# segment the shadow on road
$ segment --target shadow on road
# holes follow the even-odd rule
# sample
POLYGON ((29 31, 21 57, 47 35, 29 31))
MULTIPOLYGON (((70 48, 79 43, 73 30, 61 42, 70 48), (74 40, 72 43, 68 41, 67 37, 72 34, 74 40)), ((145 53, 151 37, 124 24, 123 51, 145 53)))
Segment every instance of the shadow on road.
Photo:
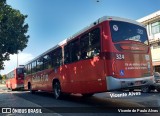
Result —
POLYGON ((79 94, 73 94, 64 96, 61 100, 57 100, 54 98, 52 93, 42 92, 37 92, 34 94, 32 94, 28 92, 21 92, 23 93, 17 92, 19 93, 12 93, 15 95, 22 98, 38 104, 43 106, 46 107, 50 106, 53 107, 54 105, 60 107, 68 107, 68 105, 72 107, 86 106, 88 107, 92 106, 97 107, 101 106, 102 107, 142 107, 144 106, 137 103, 135 103, 128 101, 120 99, 107 98, 103 98, 96 96, 94 96, 86 98, 82 96, 79 94))

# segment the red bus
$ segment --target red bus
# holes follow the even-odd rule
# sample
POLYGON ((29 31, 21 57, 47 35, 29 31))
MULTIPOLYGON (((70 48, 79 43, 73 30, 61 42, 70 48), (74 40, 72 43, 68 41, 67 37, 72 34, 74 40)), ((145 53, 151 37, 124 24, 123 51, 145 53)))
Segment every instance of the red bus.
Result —
POLYGON ((24 87, 24 66, 20 66, 16 68, 12 71, 7 74, 6 75, 6 87, 9 89, 14 90, 19 89, 23 89, 24 87))
POLYGON ((25 88, 29 90, 33 93, 38 90, 53 91, 56 99, 60 98, 63 93, 80 93, 85 96, 90 96, 96 93, 101 92, 112 91, 120 89, 139 88, 153 84, 154 79, 150 52, 150 48, 149 44, 146 30, 144 26, 137 22, 132 20, 116 17, 110 17, 106 16, 99 19, 93 23, 89 26, 85 28, 71 37, 65 40, 29 62, 25 65, 26 75, 24 84, 25 88))

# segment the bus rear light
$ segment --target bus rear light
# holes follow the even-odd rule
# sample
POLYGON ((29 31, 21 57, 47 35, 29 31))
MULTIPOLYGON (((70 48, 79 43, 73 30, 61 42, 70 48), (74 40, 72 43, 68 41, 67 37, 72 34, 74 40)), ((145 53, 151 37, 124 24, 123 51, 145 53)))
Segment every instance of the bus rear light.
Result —
POLYGON ((64 81, 65 77, 65 76, 62 77, 64 81))
POLYGON ((111 74, 115 75, 115 68, 114 63, 115 65, 115 60, 113 60, 112 67, 112 71, 113 73, 111 74))

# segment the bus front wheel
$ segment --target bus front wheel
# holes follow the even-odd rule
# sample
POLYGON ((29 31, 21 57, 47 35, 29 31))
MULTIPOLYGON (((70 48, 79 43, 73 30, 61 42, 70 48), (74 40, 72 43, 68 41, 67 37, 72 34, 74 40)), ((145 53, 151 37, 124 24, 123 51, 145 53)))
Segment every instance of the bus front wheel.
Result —
POLYGON ((57 81, 53 83, 53 88, 54 96, 56 99, 60 99, 62 95, 60 83, 57 81))

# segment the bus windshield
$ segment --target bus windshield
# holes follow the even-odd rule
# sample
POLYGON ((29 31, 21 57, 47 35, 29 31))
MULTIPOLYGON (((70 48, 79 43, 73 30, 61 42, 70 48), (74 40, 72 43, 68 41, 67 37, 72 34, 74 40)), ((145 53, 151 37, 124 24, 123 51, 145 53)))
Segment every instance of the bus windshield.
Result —
POLYGON ((146 29, 143 27, 135 24, 119 21, 110 21, 110 27, 112 39, 113 42, 118 42, 130 40, 133 41, 137 41, 142 43, 148 45, 148 39, 146 29))
POLYGON ((23 68, 18 68, 17 70, 17 74, 23 74, 24 73, 23 68))

